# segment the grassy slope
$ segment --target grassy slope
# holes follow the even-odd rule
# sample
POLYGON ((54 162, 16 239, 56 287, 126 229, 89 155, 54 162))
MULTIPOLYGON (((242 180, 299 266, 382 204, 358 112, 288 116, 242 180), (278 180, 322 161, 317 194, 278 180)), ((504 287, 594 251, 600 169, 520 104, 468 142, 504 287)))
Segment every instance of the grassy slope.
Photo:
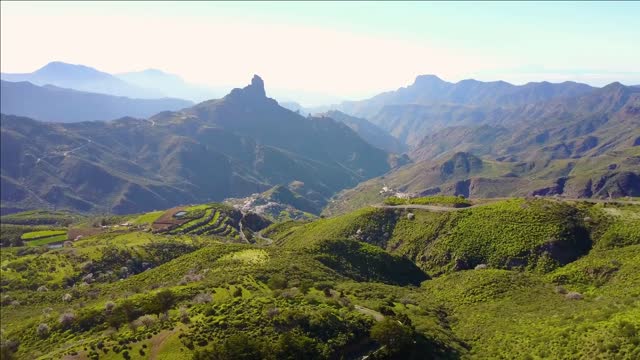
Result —
MULTIPOLYGON (((312 326, 300 325, 318 341, 317 346, 325 351, 334 351, 349 342, 358 342, 366 338, 373 319, 355 310, 348 299, 327 297, 320 291, 312 290, 306 295, 297 289, 304 283, 328 286, 353 278, 358 280, 371 278, 370 269, 354 266, 363 252, 358 247, 344 260, 339 260, 341 252, 330 249, 314 252, 218 243, 212 243, 203 248, 121 281, 105 283, 98 282, 74 289, 57 289, 52 282, 46 292, 10 291, 6 292, 20 305, 10 305, 13 312, 2 312, 2 322, 6 325, 8 338, 19 338, 21 342, 21 357, 46 355, 54 358, 77 351, 87 354, 101 341, 111 354, 124 348, 116 341, 131 341, 129 353, 136 357, 144 343, 150 350, 159 333, 182 326, 184 337, 161 351, 165 355, 179 353, 189 356, 193 349, 205 347, 208 343, 240 333, 276 340, 281 332, 281 324, 291 316, 301 316, 315 319, 312 326), (105 301, 112 298, 119 310, 127 297, 140 314, 152 304, 158 287, 172 290, 178 304, 187 308, 190 319, 188 324, 180 325, 178 310, 170 310, 170 319, 147 328, 142 326, 134 333, 125 323, 115 335, 115 341, 103 334, 109 327, 103 323, 105 301), (56 322, 60 313, 73 311, 78 319, 72 326, 72 331, 66 331, 56 322), (347 269, 333 269, 322 264, 326 258, 316 259, 326 253, 335 260, 346 265, 347 269), (48 323, 53 332, 43 341, 34 334, 39 323, 48 323), (194 302, 198 294, 209 294, 213 300, 210 304, 194 302), (274 277, 284 279, 284 284, 272 289, 268 285, 274 277), (74 295, 68 304, 60 300, 67 291, 74 295), (39 309, 51 307, 50 315, 42 317, 39 309), (92 323, 93 332, 82 331, 87 322, 92 323), (270 309, 276 309, 275 316, 269 315, 270 309), (322 344, 331 339, 327 346, 322 344)), ((73 250, 85 259, 100 254, 100 247, 118 245, 137 249, 150 241, 159 241, 156 235, 145 233, 133 233, 114 237, 102 235, 79 241, 73 250)), ((377 264, 377 258, 387 259, 391 256, 376 248, 369 248, 363 262, 377 264)), ((44 262, 53 257, 66 259, 65 249, 46 252, 44 262)), ((376 266, 388 272, 404 260, 398 259, 387 268, 376 266)), ((412 264, 404 266, 413 266, 415 275, 421 273, 412 264)), ((83 272, 72 264, 68 264, 76 271, 83 272)), ((415 282, 425 279, 423 274, 415 282)), ((13 262, 9 261, 6 266, 10 268, 13 262)))
POLYGON ((392 252, 407 256, 428 272, 434 274, 460 269, 472 268, 479 264, 487 264, 492 267, 509 268, 523 267, 536 268, 544 272, 571 261, 588 251, 591 241, 582 211, 574 206, 556 201, 516 199, 496 202, 473 208, 453 212, 439 213, 416 209, 410 210, 368 208, 337 217, 321 220, 304 225, 285 224, 273 226, 265 232, 279 243, 286 247, 306 246, 324 239, 340 237, 355 238, 377 245, 392 252), (410 212, 414 214, 412 218, 406 215, 410 212))
MULTIPOLYGON (((407 321, 431 343, 431 357, 496 358, 633 358, 638 356, 640 323, 640 237, 636 236, 640 209, 636 206, 568 204, 539 200, 510 200, 453 212, 414 211, 411 220, 406 211, 366 208, 343 216, 304 223, 289 222, 273 225, 261 233, 277 242, 271 247, 225 243, 236 239, 186 235, 162 235, 121 229, 75 241, 70 249, 12 248, 2 249, 3 338, 20 340, 18 358, 56 358, 72 353, 118 360, 126 350, 132 358, 189 358, 195 349, 204 349, 240 332, 275 344, 285 331, 301 331, 312 338, 312 348, 327 354, 370 345, 367 334, 379 313, 407 321), (153 314, 150 326, 122 321, 123 309, 132 309, 132 319, 153 311, 157 292, 170 288, 176 300, 165 321, 153 314), (572 249, 570 261, 561 253, 553 253, 562 243, 584 245, 572 235, 587 230, 592 249, 572 249), (470 267, 479 261, 490 264, 490 269, 454 271, 457 260, 466 256, 470 267), (523 269, 505 270, 507 260, 520 257, 527 252, 523 269), (69 330, 61 326, 58 320, 65 311, 77 315, 69 330), (44 339, 35 334, 39 323, 49 324, 50 334, 44 339), (429 280, 408 258, 433 274, 445 274, 429 280), (567 300, 565 291, 579 291, 585 299, 567 300), (115 312, 107 314, 104 309, 107 301, 115 302, 115 312), (540 246, 555 256, 541 261, 540 246), (90 271, 96 280, 84 285, 82 280, 90 271), (149 270, 134 271, 144 261, 152 265, 149 270), (118 270, 127 266, 132 273, 121 275, 118 270), (120 321, 116 331, 108 329, 114 321, 120 321), (118 277, 99 276, 113 270, 118 277), (328 297, 322 289, 335 288, 328 297), (48 291, 34 291, 43 284, 48 291), (61 301, 68 292, 71 301, 61 301)), ((205 215, 207 207, 189 209, 205 215)))
POLYGON ((613 358, 630 359, 640 357, 640 306, 640 248, 636 245, 622 249, 602 251, 595 251, 579 260, 555 271, 545 278, 535 274, 498 270, 474 270, 459 272, 424 283, 422 301, 441 304, 449 309, 452 326, 455 334, 472 345, 471 358, 567 358, 600 359, 613 358), (566 295, 557 292, 554 284, 560 283, 568 291, 579 291, 586 297, 581 300, 566 299, 566 295), (609 266, 613 260, 617 261, 617 268, 606 275, 597 275, 604 264, 609 266))

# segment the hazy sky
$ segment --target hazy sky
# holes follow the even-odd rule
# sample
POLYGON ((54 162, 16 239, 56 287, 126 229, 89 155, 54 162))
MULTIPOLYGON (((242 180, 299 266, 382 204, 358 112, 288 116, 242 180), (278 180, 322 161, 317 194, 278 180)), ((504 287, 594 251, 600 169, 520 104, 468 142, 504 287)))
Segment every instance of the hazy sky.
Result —
POLYGON ((214 2, 64 3, 42 2, 35 3, 1 2, 1 72, 31 72, 53 60, 86 65, 113 73, 155 68, 180 75, 189 82, 228 87, 245 85, 255 72, 266 81, 267 92, 311 105, 343 98, 359 98, 410 84, 417 74, 435 74, 446 80, 455 81, 471 77, 482 80, 504 80, 514 83, 573 80, 599 85, 617 81, 627 84, 640 84, 640 3, 632 2, 443 3, 405 2, 286 2, 273 3, 255 2, 228 3, 214 2))

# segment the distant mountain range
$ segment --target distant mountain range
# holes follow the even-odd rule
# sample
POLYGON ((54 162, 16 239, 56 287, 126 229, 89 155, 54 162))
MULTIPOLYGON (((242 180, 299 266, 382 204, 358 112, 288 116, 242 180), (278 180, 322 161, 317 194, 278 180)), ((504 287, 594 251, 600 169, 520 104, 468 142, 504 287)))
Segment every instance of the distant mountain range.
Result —
POLYGON ((26 81, 36 85, 49 85, 81 91, 142 99, 170 97, 187 99, 196 102, 219 97, 225 94, 224 90, 189 84, 176 75, 170 74, 154 69, 149 69, 141 71, 117 74, 110 74, 87 66, 56 62, 49 63, 43 67, 31 73, 2 73, 0 77, 5 81, 18 82, 26 81))
POLYGON ((197 102, 218 98, 225 95, 225 91, 221 88, 212 88, 203 86, 199 86, 187 83, 177 75, 166 73, 160 70, 154 69, 148 69, 143 71, 115 74, 118 78, 127 82, 143 88, 156 89, 160 90, 167 96, 186 99, 197 102))
POLYGON ((413 163, 378 178, 370 180, 342 193, 331 202, 327 213, 335 213, 381 201, 388 193, 380 191, 385 186, 395 193, 419 195, 450 194, 472 197, 524 196, 529 195, 560 195, 577 198, 588 197, 604 198, 626 196, 640 196, 640 89, 615 83, 600 89, 595 89, 579 96, 555 98, 544 102, 491 110, 470 110, 466 114, 461 107, 460 113, 468 117, 477 116, 472 125, 445 127, 426 136, 410 152, 413 163))
POLYGON ((554 98, 578 96, 595 89, 589 85, 572 82, 555 83, 543 82, 533 82, 523 85, 514 85, 503 81, 485 82, 469 79, 455 83, 447 82, 434 75, 419 75, 410 86, 393 91, 385 92, 365 100, 344 102, 337 106, 338 110, 368 118, 378 113, 384 106, 408 104, 416 105, 453 104, 480 106, 514 106, 550 100, 554 98))
POLYGON ((363 117, 391 134, 402 142, 410 146, 416 146, 424 136, 436 130, 451 126, 479 124, 499 114, 501 109, 547 101, 558 98, 573 97, 587 93, 596 89, 588 85, 572 82, 566 82, 557 84, 546 82, 530 83, 518 86, 503 81, 485 82, 470 79, 454 83, 446 82, 433 75, 420 75, 410 86, 383 93, 366 100, 344 102, 332 108, 354 116, 363 117))
POLYGON ((50 85, 82 91, 120 96, 125 96, 133 98, 158 98, 166 96, 161 92, 156 90, 143 88, 133 85, 122 80, 113 75, 82 65, 76 65, 59 62, 52 62, 39 69, 31 73, 23 73, 17 74, 3 73, 0 75, 3 81, 20 82, 26 81, 36 85, 50 85))
POLYGON ((249 86, 234 90, 222 99, 208 101, 177 112, 165 111, 145 120, 128 118, 105 122, 85 122, 69 124, 44 123, 21 117, 2 115, 1 131, 1 187, 3 207, 18 209, 50 207, 62 207, 82 211, 106 211, 118 213, 129 213, 169 207, 178 204, 219 200, 229 197, 240 197, 267 190, 274 185, 296 183, 298 193, 310 199, 327 199, 337 191, 354 186, 363 180, 383 174, 391 169, 391 164, 398 164, 397 158, 367 143, 348 127, 329 118, 304 117, 279 106, 275 100, 266 98, 263 81, 256 75, 249 86))
POLYGON ((408 148, 404 144, 384 130, 383 130, 366 119, 350 116, 339 111, 334 110, 318 115, 320 116, 325 116, 341 122, 348 126, 361 136, 364 140, 377 147, 391 153, 396 153, 401 154, 408 148))
POLYGON ((248 87, 235 89, 220 99, 197 103, 172 98, 144 99, 108 95, 104 92, 151 95, 172 93, 186 98, 207 97, 210 90, 190 85, 174 75, 155 70, 113 75, 87 67, 54 62, 31 74, 2 74, 2 110, 2 205, 7 208, 63 207, 81 211, 137 212, 191 202, 214 201, 232 198, 262 206, 263 201, 280 204, 290 215, 295 204, 305 204, 301 214, 316 213, 338 192, 325 212, 334 213, 380 201, 389 191, 404 194, 453 194, 474 197, 525 195, 561 195, 573 197, 640 196, 640 88, 616 83, 600 88, 572 82, 556 84, 544 82, 516 86, 505 82, 462 81, 451 84, 432 75, 418 76, 412 85, 360 101, 344 102, 316 115, 306 115, 312 111, 294 102, 278 102, 266 96, 263 80, 256 76, 248 87))
POLYGON ((79 91, 61 88, 51 85, 37 86, 28 82, 10 82, 1 80, 0 106, 2 113, 28 117, 43 121, 64 122, 73 122, 103 120, 109 120, 127 116, 145 118, 165 110, 178 110, 194 105, 190 101, 170 98, 154 99, 135 99, 124 97, 79 91))

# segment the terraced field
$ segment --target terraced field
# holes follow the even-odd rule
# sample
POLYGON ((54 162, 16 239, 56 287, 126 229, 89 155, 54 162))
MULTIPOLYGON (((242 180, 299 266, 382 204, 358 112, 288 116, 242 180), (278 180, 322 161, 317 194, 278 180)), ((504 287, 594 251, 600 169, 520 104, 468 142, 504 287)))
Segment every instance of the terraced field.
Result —
POLYGON ((163 214, 159 219, 159 223, 154 222, 152 226, 157 232, 172 235, 196 235, 215 236, 236 239, 240 239, 239 230, 239 222, 242 218, 242 214, 236 210, 219 204, 212 204, 210 205, 199 205, 195 207, 189 207, 179 208, 183 211, 186 211, 185 220, 168 228, 163 228, 162 225, 166 223, 168 218, 177 212, 174 207, 169 214, 163 214))
POLYGON ((41 231, 37 231, 25 233, 21 236, 21 239, 24 240, 27 246, 38 246, 62 242, 67 240, 67 231, 61 230, 45 230, 41 231))

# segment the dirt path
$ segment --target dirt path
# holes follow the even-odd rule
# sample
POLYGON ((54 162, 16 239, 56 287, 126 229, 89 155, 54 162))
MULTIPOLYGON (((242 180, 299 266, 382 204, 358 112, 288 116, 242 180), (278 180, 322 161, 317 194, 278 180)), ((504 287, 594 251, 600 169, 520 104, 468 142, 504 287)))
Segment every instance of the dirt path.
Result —
POLYGON ((156 360, 164 344, 168 337, 174 334, 176 330, 172 329, 173 330, 166 330, 161 332, 157 335, 151 339, 150 360, 156 360))
POLYGON ((245 217, 246 213, 242 212, 242 217, 239 222, 239 235, 242 240, 246 243, 249 243, 248 238, 247 240, 246 236, 243 231, 243 221, 245 217))
POLYGON ((262 231, 259 231, 254 233, 254 237, 261 240, 265 242, 265 245, 269 245, 273 244, 274 241, 272 239, 262 236, 262 231))
POLYGON ((368 315, 374 318, 374 320, 378 321, 378 322, 383 320, 384 319, 384 315, 372 309, 367 308, 359 305, 354 305, 354 308, 359 312, 363 314, 368 315))

